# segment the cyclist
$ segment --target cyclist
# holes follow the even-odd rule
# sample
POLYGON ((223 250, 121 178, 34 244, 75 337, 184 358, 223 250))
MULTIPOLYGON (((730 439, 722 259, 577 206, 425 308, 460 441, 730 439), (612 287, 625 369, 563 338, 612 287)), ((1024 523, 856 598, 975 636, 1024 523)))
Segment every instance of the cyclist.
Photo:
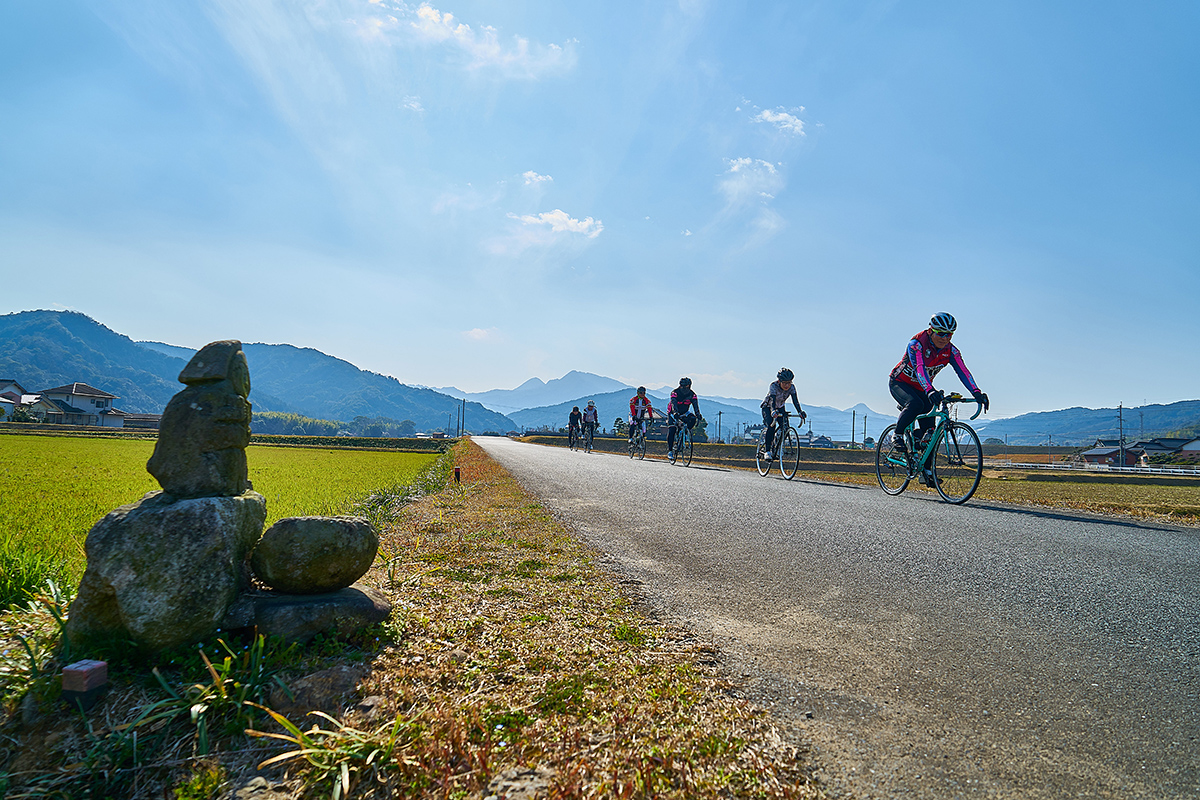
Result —
MULTIPOLYGON (((931 319, 928 329, 915 335, 908 344, 903 357, 890 374, 889 391, 902 408, 897 422, 896 449, 906 451, 904 440, 900 434, 920 415, 928 413, 942 402, 944 394, 933 387, 933 379, 947 364, 951 365, 963 384, 986 411, 989 406, 988 396, 980 390, 967 369, 960 352, 950 341, 958 325, 953 316, 945 312, 938 312, 931 319)), ((933 419, 924 419, 918 423, 922 443, 932 431, 933 419)))
POLYGON ((668 416, 671 417, 671 424, 668 429, 668 461, 675 461, 674 442, 676 435, 676 427, 685 424, 690 431, 702 417, 698 405, 698 397, 691 388, 692 382, 689 377, 684 377, 679 380, 679 385, 671 394, 667 409, 668 416))
POLYGON ((582 424, 582 413, 578 406, 574 406, 569 415, 569 420, 568 435, 570 441, 579 436, 582 424))
POLYGON ((644 436, 647 430, 648 420, 653 418, 654 410, 648 397, 644 386, 639 386, 636 391, 636 395, 630 400, 630 412, 629 441, 633 442, 635 427, 639 426, 644 436))
POLYGON ((591 437, 594 438, 598 424, 598 411, 593 400, 589 400, 586 408, 582 416, 585 433, 590 432, 591 437))
POLYGON ((782 412, 790 398, 802 422, 807 418, 799 403, 796 390, 793 383, 794 375, 790 369, 783 367, 777 374, 777 380, 770 385, 768 393, 761 406, 764 428, 764 442, 761 454, 769 461, 771 457, 772 443, 776 426, 776 419, 782 417, 782 412))

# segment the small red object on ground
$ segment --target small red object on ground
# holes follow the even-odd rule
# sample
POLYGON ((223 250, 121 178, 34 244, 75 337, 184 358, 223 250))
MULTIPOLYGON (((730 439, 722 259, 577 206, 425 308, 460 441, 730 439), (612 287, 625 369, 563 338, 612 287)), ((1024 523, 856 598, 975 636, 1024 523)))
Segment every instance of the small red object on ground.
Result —
POLYGON ((454 471, 454 478, 456 483, 460 483, 460 468, 455 466, 454 471))
POLYGON ((63 698, 65 702, 84 711, 91 708, 108 688, 107 662, 89 659, 75 662, 63 668, 62 675, 63 698))

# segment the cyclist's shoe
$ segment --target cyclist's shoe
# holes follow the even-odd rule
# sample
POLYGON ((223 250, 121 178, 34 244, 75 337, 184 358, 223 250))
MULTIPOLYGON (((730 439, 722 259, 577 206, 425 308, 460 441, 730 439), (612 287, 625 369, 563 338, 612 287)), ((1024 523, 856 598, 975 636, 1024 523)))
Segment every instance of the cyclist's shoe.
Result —
POLYGON ((674 463, 675 459, 675 454, 673 450, 669 450, 667 454, 667 459, 670 463, 674 463))
POLYGON ((893 445, 895 450, 900 453, 907 453, 907 446, 903 436, 893 436, 893 445))

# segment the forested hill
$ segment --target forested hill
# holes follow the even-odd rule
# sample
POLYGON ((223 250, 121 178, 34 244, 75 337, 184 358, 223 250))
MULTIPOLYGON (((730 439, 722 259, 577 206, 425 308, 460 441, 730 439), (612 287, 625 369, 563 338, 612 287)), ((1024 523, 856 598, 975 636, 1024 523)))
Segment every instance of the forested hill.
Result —
POLYGON ((981 433, 983 437, 1004 439, 1007 434, 1010 444, 1045 444, 1051 434, 1055 444, 1087 446, 1100 438, 1116 438, 1123 429, 1127 441, 1133 442, 1142 437, 1149 438, 1173 435, 1187 435, 1187 431, 1195 431, 1200 424, 1200 400, 1188 400, 1164 405, 1159 404, 1123 409, 1112 408, 1092 409, 1079 407, 1055 411, 1032 413, 988 423, 981 433))
MULTIPOLYGON (((138 343, 77 312, 31 311, 0 316, 0 378, 14 379, 32 393, 76 381, 86 383, 118 396, 117 407, 129 413, 161 413, 169 399, 182 388, 177 377, 194 350, 150 342, 138 343)), ((442 429, 457 422, 459 400, 431 390, 408 386, 391 377, 361 370, 350 363, 314 350, 285 345, 243 344, 251 372, 252 391, 250 397, 256 411, 292 412, 315 418, 349 421, 359 416, 412 420, 418 430, 442 429)), ((468 401, 466 419, 468 431, 507 431, 517 427, 509 418, 468 401)))
POLYGON ((75 382, 83 382, 118 396, 117 407, 124 411, 138 413, 158 413, 181 387, 176 379, 185 362, 162 353, 149 350, 80 313, 55 311, 27 311, 0 316, 0 378, 15 380, 31 393, 75 382))

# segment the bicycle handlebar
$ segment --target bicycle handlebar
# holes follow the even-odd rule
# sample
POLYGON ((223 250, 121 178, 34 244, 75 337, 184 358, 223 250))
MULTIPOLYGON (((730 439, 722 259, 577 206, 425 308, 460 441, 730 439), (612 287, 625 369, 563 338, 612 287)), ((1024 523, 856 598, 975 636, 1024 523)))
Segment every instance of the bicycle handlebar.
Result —
POLYGON ((948 411, 950 403, 975 402, 977 406, 977 411, 968 419, 975 420, 983 411, 983 405, 982 401, 971 398, 966 398, 959 393, 953 393, 944 397, 942 404, 948 411))

